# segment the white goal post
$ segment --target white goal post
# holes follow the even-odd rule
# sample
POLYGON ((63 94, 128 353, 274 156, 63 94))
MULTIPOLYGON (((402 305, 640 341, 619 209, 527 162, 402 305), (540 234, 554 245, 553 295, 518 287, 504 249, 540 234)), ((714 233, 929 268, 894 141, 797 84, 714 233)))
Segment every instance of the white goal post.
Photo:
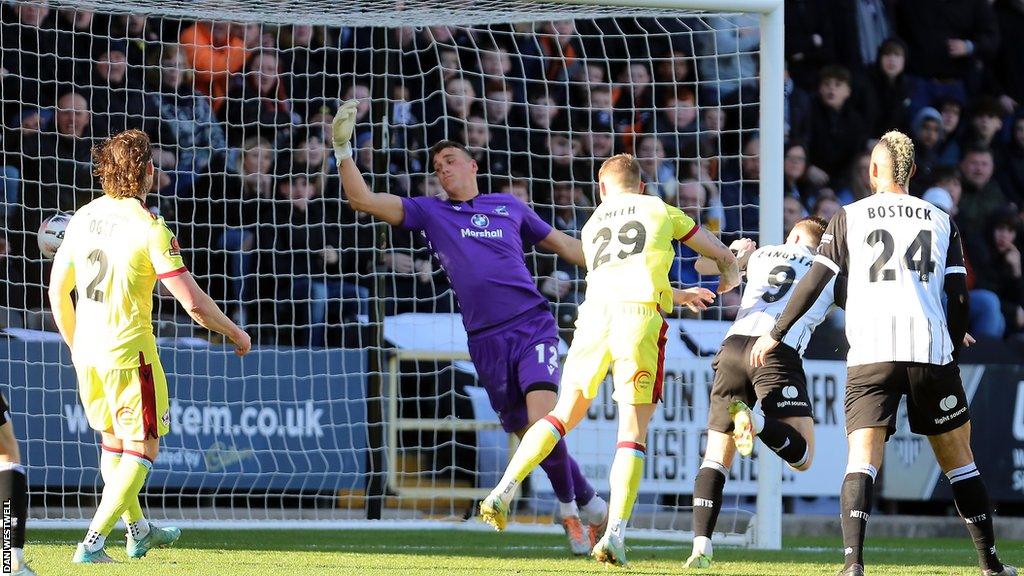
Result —
MULTIPOLYGON (((171 441, 144 496, 153 516, 200 526, 225 520, 283 527, 361 526, 367 516, 395 521, 395 528, 416 525, 467 527, 465 511, 487 492, 481 469, 493 474, 498 462, 466 467, 466 458, 503 457, 514 444, 495 422, 456 416, 473 401, 476 413, 483 409, 467 354, 459 347, 403 346, 387 333, 389 320, 405 312, 452 315, 451 293, 441 270, 412 268, 430 260, 426 247, 365 218, 333 223, 359 247, 350 291, 279 295, 302 274, 263 270, 268 254, 281 254, 274 231, 270 248, 196 224, 197 213, 212 218, 219 199, 195 193, 204 177, 266 176, 271 198, 300 179, 277 166, 244 172, 247 154, 297 158, 313 138, 277 137, 263 116, 243 130, 215 102, 212 114, 224 132, 219 143, 200 142, 192 150, 223 160, 207 174, 186 172, 179 156, 163 169, 174 178, 158 199, 170 225, 189 232, 179 233, 186 256, 207 259, 204 277, 221 287, 218 300, 264 344, 253 357, 239 362, 200 331, 172 318, 158 322, 164 366, 172 380, 171 441), (319 310, 324 324, 315 343, 316 325, 278 314, 283 304, 319 310), (408 255, 408 269, 383 258, 394 249, 408 255), (335 312, 332 301, 353 308, 335 312)), ((539 36, 556 37, 542 23, 567 20, 590 23, 589 45, 622 44, 615 56, 587 55, 603 66, 602 88, 626 89, 634 80, 612 79, 612 71, 627 72, 633 53, 649 73, 673 57, 651 51, 656 42, 674 52, 676 37, 703 41, 704 54, 687 53, 694 76, 686 79, 702 127, 704 109, 728 109, 737 125, 700 129, 694 138, 695 157, 666 157, 678 187, 689 178, 719 192, 729 183, 722 165, 751 157, 742 146, 756 135, 760 162, 758 216, 733 232, 758 234, 760 245, 783 242, 784 0, 344 0, 327 5, 309 0, 62 0, 51 8, 149 16, 165 35, 196 20, 258 24, 274 47, 260 48, 259 39, 247 50, 280 54, 294 47, 293 25, 313 25, 321 37, 336 29, 356 29, 329 54, 352 63, 352 70, 288 73, 287 91, 320 82, 336 91, 302 103, 301 136, 317 133, 326 155, 315 168, 330 175, 329 141, 324 141, 324 111, 350 95, 373 103, 357 127, 357 158, 375 190, 411 195, 430 193, 430 170, 422 160, 436 134, 450 135, 445 123, 459 114, 449 86, 458 80, 480 91, 476 108, 463 116, 467 136, 476 114, 501 134, 509 159, 492 186, 517 178, 540 190, 534 208, 554 218, 558 183, 570 187, 570 207, 584 215, 594 201, 585 195, 596 156, 591 122, 606 122, 616 144, 623 135, 614 119, 596 119, 596 105, 557 94, 589 91, 579 78, 521 82, 522 131, 503 119, 492 122, 489 98, 499 77, 488 72, 483 58, 523 24, 539 36), (732 24, 734 36, 757 27, 757 47, 718 49, 710 20, 720 15, 756 16, 756 24, 732 24), (730 81, 757 85, 757 118, 743 118, 747 103, 706 102, 703 89, 730 81), (724 56, 756 58, 757 70, 726 80, 705 64, 724 56), (436 88, 412 95, 414 75, 443 77, 436 88), (381 29, 435 39, 401 46, 381 29), (559 172, 553 141, 564 138, 570 167, 559 172), (565 125, 543 124, 532 115, 545 107, 565 125), (426 111, 421 118, 393 104, 404 99, 426 111), (436 39, 433 29, 448 28, 449 39, 436 39), (693 164, 692 174, 684 178, 682 164, 693 164), (669 19, 676 28, 648 22, 669 19), (403 77, 408 62, 417 70, 403 77)), ((22 318, 20 326, 8 326, 0 379, 6 378, 16 429, 41 435, 23 439, 31 486, 33 526, 52 526, 87 519, 100 489, 95 448, 76 399, 70 357, 48 329, 46 306, 27 297, 25 305, 6 305, 22 318)), ((756 514, 741 510, 718 526, 729 533, 724 542, 766 549, 781 549, 782 466, 778 457, 757 458, 756 514)), ((112 27, 88 32, 128 52, 146 43, 145 83, 124 89, 148 104, 164 70, 185 56, 164 49, 175 40, 126 40, 112 27)), ((635 535, 661 539, 683 538, 682 491, 641 497, 651 524, 635 535)), ((26 289, 45 292, 45 260, 26 250, 9 258, 24 267, 26 289)), ((723 232, 725 212, 752 207, 750 200, 729 204, 710 195, 696 211, 723 232)), ((4 118, 6 127, 36 113, 43 125, 54 116, 57 88, 52 97, 4 118)), ((535 522, 512 524, 517 531, 550 530, 550 509, 534 500, 526 506, 535 522)), ((52 184, 26 161, 16 166, 25 192, 52 184)), ((663 128, 633 131, 616 151, 638 150, 644 137, 672 135, 663 128)), ((98 92, 89 74, 59 83, 85 94, 98 92)), ((77 57, 85 68, 108 66, 106 52, 77 57)), ((548 271, 532 256, 531 270, 560 280, 559 270, 548 271)), ((34 206, 35 218, 75 208, 34 206)), ((485 143, 469 145, 498 169, 485 143)), ((685 79, 649 79, 653 91, 685 79)), ((308 181, 335 182, 310 172, 299 175, 308 181)), ((288 252, 292 266, 309 251, 288 252)), ((130 96, 119 111, 131 121, 130 96)), ((236 69, 238 79, 263 73, 236 69)), ((697 360, 685 369, 704 370, 697 360)), ((18 103, 4 99, 4 112, 18 103)))

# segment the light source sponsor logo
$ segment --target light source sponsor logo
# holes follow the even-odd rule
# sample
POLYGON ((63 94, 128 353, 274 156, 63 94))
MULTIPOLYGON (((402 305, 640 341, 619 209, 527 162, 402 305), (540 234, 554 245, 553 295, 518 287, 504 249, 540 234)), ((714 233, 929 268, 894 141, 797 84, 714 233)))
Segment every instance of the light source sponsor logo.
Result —
POLYGON ((782 388, 781 394, 786 400, 781 401, 776 404, 776 408, 783 408, 792 406, 801 407, 809 406, 807 402, 802 400, 798 400, 799 395, 799 391, 796 386, 788 385, 782 388))
POLYGON ((955 412, 950 413, 943 416, 934 420, 934 424, 943 424, 963 414, 967 410, 967 406, 964 406, 955 412))
POLYGON ((950 395, 940 400, 939 406, 942 411, 947 412, 953 409, 958 405, 958 398, 954 395, 950 395))

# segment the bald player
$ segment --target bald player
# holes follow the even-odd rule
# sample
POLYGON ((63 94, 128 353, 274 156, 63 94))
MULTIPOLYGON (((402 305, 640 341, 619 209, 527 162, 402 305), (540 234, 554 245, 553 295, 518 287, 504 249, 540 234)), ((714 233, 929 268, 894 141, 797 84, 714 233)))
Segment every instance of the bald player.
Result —
POLYGON ((758 340, 750 354, 752 366, 763 366, 769 354, 807 314, 822 291, 833 280, 846 284, 846 333, 849 343, 845 414, 849 450, 848 463, 841 493, 841 518, 845 558, 841 576, 865 575, 863 552, 866 525, 871 511, 874 479, 883 457, 885 441, 894 433, 898 406, 905 395, 911 432, 927 436, 937 460, 950 483, 955 503, 974 542, 983 576, 1017 576, 1016 568, 1002 564, 996 552, 991 505, 972 453, 970 416, 957 362, 959 349, 969 344, 966 274, 959 233, 947 213, 908 193, 909 180, 915 171, 913 142, 905 134, 893 131, 886 133, 872 151, 869 169, 872 195, 843 208, 831 219, 810 271, 800 283, 772 330, 758 340))

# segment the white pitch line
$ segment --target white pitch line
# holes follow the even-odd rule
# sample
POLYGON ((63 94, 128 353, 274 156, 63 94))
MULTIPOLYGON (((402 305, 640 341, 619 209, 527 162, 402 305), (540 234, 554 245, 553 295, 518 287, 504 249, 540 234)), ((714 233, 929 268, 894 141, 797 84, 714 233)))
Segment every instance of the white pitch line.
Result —
MULTIPOLYGON (((296 550, 320 551, 325 553, 338 552, 357 553, 361 551, 419 551, 454 552, 464 548, 476 548, 472 546, 462 546, 392 545, 385 544, 369 545, 337 545, 323 546, 316 544, 299 544, 291 547, 296 550)), ((950 553, 951 549, 937 548, 906 548, 902 547, 890 548, 868 548, 866 549, 878 552, 909 553, 950 553)), ((840 552, 840 547, 819 547, 803 546, 783 549, 775 552, 818 554, 840 552)), ((500 550, 517 551, 564 551, 566 546, 519 545, 500 546, 500 550)), ((630 550, 641 551, 686 551, 680 546, 639 544, 627 546, 630 550)), ((204 539, 204 547, 221 546, 226 549, 231 549, 237 542, 212 542, 204 539)), ((49 545, 76 545, 78 540, 52 540, 45 543, 49 545)), ((743 550, 736 547, 723 547, 732 550, 743 550)))

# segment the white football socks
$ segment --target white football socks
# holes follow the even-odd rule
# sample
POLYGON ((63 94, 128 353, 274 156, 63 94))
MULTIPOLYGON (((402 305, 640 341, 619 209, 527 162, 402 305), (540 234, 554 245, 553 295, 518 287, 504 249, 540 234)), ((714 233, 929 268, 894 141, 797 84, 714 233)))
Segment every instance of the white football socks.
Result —
POLYGON ((150 532, 150 525, 146 519, 142 519, 136 522, 130 522, 127 527, 129 534, 137 541, 146 537, 150 532))
POLYGON ((575 501, 568 502, 560 502, 559 505, 560 513, 562 518, 574 517, 579 517, 579 511, 577 505, 575 501))
POLYGON ((89 530, 83 542, 85 549, 89 552, 95 552, 103 548, 105 543, 105 536, 92 530, 89 530))
POLYGON ((692 551, 694 555, 701 554, 709 558, 713 558, 713 546, 710 538, 703 536, 696 536, 693 541, 693 549, 692 551))
POLYGON ((614 518, 609 521, 607 533, 616 544, 623 545, 627 522, 629 521, 620 519, 614 518))
POLYGON ((510 505, 516 492, 519 482, 513 478, 499 484, 492 492, 492 494, 498 497, 507 508, 510 505))
POLYGON ((587 522, 591 524, 602 524, 608 513, 608 503, 598 495, 596 493, 587 504, 582 506, 582 510, 586 515, 587 522))

